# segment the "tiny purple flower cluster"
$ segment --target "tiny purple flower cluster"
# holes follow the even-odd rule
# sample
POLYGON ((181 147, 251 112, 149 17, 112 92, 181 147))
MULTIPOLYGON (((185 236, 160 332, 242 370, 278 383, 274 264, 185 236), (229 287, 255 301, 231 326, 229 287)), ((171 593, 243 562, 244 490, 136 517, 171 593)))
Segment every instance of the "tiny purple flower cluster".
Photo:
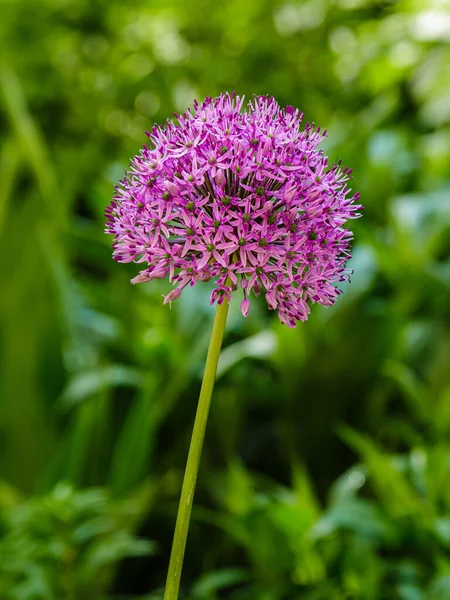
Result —
POLYGON ((334 284, 350 278, 345 264, 350 255, 351 232, 344 227, 345 221, 359 216, 358 194, 352 195, 346 184, 351 172, 336 165, 328 166, 327 157, 316 148, 326 134, 308 124, 301 130, 303 114, 289 105, 284 111, 272 97, 255 97, 243 111, 243 97, 226 94, 214 99, 210 98, 162 127, 155 126, 149 136, 153 148, 145 147, 134 159, 106 212, 108 220, 106 231, 114 235, 114 258, 120 262, 144 263, 147 267, 131 282, 138 283, 168 276, 176 286, 165 298, 164 303, 177 299, 188 284, 215 279, 216 286, 211 295, 211 303, 231 300, 231 291, 239 285, 243 289, 242 314, 248 316, 251 293, 257 296, 264 290, 269 309, 277 310, 281 322, 291 327, 308 318, 310 303, 333 304, 340 291, 334 284))

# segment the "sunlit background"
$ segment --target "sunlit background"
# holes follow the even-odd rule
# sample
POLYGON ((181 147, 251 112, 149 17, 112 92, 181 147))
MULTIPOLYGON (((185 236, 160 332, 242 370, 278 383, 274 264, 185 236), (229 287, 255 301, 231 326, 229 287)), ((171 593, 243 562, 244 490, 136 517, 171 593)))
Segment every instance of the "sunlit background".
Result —
POLYGON ((207 283, 189 290, 170 308, 161 304, 168 282, 130 286, 139 266, 116 264, 111 258, 111 238, 103 234, 103 212, 128 162, 146 140, 144 132, 199 99, 226 91, 274 95, 281 104, 299 106, 307 119, 329 130, 325 151, 354 169, 353 189, 360 190, 365 216, 356 223, 352 282, 332 309, 314 307, 310 320, 293 331, 282 326, 262 299, 243 320, 237 300, 232 305, 204 451, 183 576, 183 600, 449 600, 450 587, 450 2, 445 0, 376 1, 372 0, 133 0, 0 0, 0 600, 158 600, 162 595, 180 487, 213 313, 207 283))

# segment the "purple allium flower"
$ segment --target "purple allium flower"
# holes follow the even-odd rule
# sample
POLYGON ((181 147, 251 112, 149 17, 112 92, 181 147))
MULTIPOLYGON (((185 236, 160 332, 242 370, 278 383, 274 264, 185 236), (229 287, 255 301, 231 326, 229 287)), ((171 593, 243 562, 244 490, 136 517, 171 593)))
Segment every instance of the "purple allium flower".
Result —
POLYGON ((308 123, 301 129, 303 115, 290 105, 283 110, 272 97, 256 97, 243 109, 244 98, 226 94, 214 99, 209 98, 162 127, 155 126, 149 135, 152 147, 146 147, 134 158, 107 211, 107 232, 114 235, 114 257, 117 261, 143 263, 146 268, 131 282, 140 283, 167 276, 176 286, 165 298, 165 303, 177 299, 186 286, 213 279, 216 285, 211 295, 211 303, 231 299, 231 291, 240 285, 244 295, 240 310, 247 317, 250 307, 249 297, 264 292, 269 308, 278 311, 279 319, 290 327, 307 319, 312 302, 331 306, 340 292, 334 284, 348 279, 350 273, 345 264, 350 255, 351 232, 344 227, 346 221, 359 216, 358 193, 352 196, 347 184, 351 170, 328 164, 327 157, 317 147, 326 134, 308 123))

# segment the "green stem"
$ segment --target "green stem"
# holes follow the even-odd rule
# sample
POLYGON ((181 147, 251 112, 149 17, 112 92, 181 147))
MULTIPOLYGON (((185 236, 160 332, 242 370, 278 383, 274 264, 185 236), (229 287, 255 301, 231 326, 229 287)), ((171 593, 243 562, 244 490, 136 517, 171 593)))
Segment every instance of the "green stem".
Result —
POLYGON ((164 596, 164 600, 177 600, 180 582, 183 561, 197 477, 213 388, 226 322, 228 310, 228 302, 225 298, 223 303, 217 307, 207 357, 190 446, 183 483, 172 547, 171 555, 164 596))

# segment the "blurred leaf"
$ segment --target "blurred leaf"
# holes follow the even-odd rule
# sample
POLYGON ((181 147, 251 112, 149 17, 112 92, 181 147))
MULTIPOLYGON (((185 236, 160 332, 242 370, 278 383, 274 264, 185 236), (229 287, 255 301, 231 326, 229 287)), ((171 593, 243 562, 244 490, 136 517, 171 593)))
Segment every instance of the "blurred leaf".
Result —
POLYGON ((383 506, 392 517, 400 517, 408 515, 417 515, 421 513, 422 507, 420 500, 416 492, 401 473, 393 467, 390 457, 379 451, 373 442, 366 437, 347 427, 340 427, 340 433, 343 438, 354 450, 358 452, 366 465, 374 486, 378 493, 383 506))
POLYGON ((124 387, 137 387, 141 385, 143 381, 143 375, 138 369, 122 365, 110 365, 101 369, 96 369, 89 372, 79 373, 75 375, 71 378, 60 399, 61 405, 66 408, 71 408, 80 402, 106 389, 123 386, 124 387))
POLYGON ((155 551, 155 545, 147 540, 141 540, 137 539, 125 532, 117 532, 102 539, 101 543, 95 544, 85 553, 78 575, 81 585, 85 586, 101 577, 102 570, 106 567, 126 557, 139 556, 147 556, 151 554, 155 551))
POLYGON ((202 599, 205 598, 210 598, 212 593, 216 592, 228 587, 245 582, 249 580, 249 575, 247 571, 240 569, 223 570, 209 573, 197 581, 193 587, 191 593, 194 598, 202 599))
POLYGON ((8 139, 3 143, 0 155, 0 180, 2 181, 2 185, 0 189, 0 235, 1 235, 8 208, 8 204, 17 178, 19 173, 20 159, 20 155, 17 147, 13 139, 8 139))
POLYGON ((217 369, 217 379, 225 373, 237 363, 246 358, 251 358, 264 359, 269 357, 275 352, 277 347, 276 340, 274 333, 270 331, 263 331, 251 337, 226 347, 221 353, 217 369))
POLYGON ((37 125, 29 112, 20 80, 10 65, 2 64, 0 74, 0 88, 7 113, 16 135, 22 146, 24 156, 30 163, 40 188, 43 199, 52 218, 56 219, 59 224, 64 227, 66 220, 65 208, 58 189, 55 173, 37 125))
POLYGON ((423 423, 428 423, 432 418, 432 413, 433 409, 431 396, 425 385, 418 381, 413 372, 404 365, 395 361, 386 361, 384 368, 385 375, 392 378, 402 391, 414 415, 423 423))
POLYGON ((430 587, 429 593, 427 595, 427 600, 450 600, 450 575, 445 575, 435 579, 432 583, 430 587))
POLYGON ((316 538, 327 537, 332 534, 343 530, 352 532, 356 535, 361 536, 377 542, 389 545, 397 539, 398 535, 394 524, 387 519, 379 509, 380 508, 365 500, 359 499, 357 500, 341 502, 331 507, 319 521, 313 526, 312 535, 316 538))

